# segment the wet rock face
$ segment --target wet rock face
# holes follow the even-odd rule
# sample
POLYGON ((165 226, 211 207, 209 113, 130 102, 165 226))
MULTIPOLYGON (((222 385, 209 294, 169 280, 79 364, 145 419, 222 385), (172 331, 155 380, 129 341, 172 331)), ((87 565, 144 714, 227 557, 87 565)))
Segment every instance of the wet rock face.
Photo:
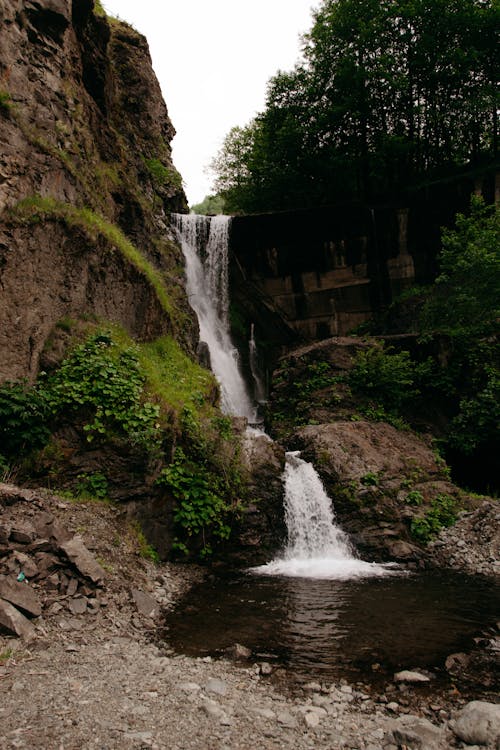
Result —
POLYGON ((23 4, 17 0, 1 0, 0 5, 0 89, 4 98, 0 111, 0 345, 2 352, 0 380, 36 377, 41 352, 58 319, 91 315, 121 323, 133 336, 146 341, 175 328, 160 304, 150 281, 129 262, 108 237, 78 222, 32 208, 29 218, 18 213, 19 201, 36 196, 80 210, 89 208, 111 225, 117 225, 160 273, 167 273, 187 322, 182 334, 188 347, 195 349, 196 325, 183 291, 183 277, 172 268, 182 266, 182 256, 168 230, 168 212, 187 209, 180 178, 172 164, 170 144, 174 131, 152 67, 146 40, 125 24, 94 16, 92 0, 32 0, 23 4))
POLYGON ((241 519, 232 536, 231 544, 226 551, 226 555, 233 563, 247 566, 262 564, 269 561, 275 552, 283 546, 286 538, 286 528, 284 520, 282 475, 284 467, 284 451, 278 444, 273 442, 263 433, 259 435, 255 433, 251 436, 242 435, 242 463, 246 472, 247 494, 241 519))

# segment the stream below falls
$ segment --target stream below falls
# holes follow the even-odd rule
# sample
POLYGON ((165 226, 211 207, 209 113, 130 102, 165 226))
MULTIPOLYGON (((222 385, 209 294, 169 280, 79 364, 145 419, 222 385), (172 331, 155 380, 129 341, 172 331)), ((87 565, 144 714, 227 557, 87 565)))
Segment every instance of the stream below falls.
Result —
POLYGON ((284 666, 291 677, 301 680, 333 681, 343 678, 368 682, 401 669, 422 668, 442 673, 447 655, 470 648, 475 635, 494 623, 499 611, 500 585, 464 575, 432 571, 401 576, 344 580, 332 580, 228 573, 215 575, 193 588, 167 617, 167 641, 175 651, 192 656, 219 656, 237 642, 252 650, 253 658, 284 666))

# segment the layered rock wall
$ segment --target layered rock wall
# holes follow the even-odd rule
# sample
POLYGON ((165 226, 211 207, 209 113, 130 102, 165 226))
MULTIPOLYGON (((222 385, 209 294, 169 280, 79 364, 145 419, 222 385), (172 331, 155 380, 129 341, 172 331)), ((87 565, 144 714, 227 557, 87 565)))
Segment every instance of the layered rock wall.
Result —
POLYGON ((180 176, 172 165, 170 143, 174 133, 151 63, 146 40, 128 25, 97 14, 92 0, 0 0, 0 348, 0 380, 36 377, 40 355, 56 323, 64 317, 94 316, 120 323, 136 338, 146 340, 165 332, 177 333, 189 349, 194 345, 195 324, 184 293, 180 251, 169 236, 168 212, 187 209, 180 176), (158 287, 162 285, 175 304, 169 307, 159 301, 158 287), (132 258, 127 241, 136 249, 139 260, 132 258))

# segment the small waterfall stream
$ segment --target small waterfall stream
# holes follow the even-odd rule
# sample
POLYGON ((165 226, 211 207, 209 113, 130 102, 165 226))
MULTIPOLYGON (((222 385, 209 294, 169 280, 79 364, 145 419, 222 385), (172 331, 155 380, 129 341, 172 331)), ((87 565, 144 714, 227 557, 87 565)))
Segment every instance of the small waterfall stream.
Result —
MULTIPOLYGON (((249 424, 257 423, 257 407, 252 401, 239 367, 238 352, 231 339, 229 323, 228 256, 230 217, 222 216, 212 217, 174 214, 172 218, 186 260, 187 290, 190 303, 197 315, 200 329, 200 340, 205 342, 209 349, 212 369, 220 384, 223 410, 228 414, 247 417, 249 424)), ((286 465, 283 477, 285 501, 285 517, 288 533, 288 543, 282 555, 264 566, 252 569, 256 574, 319 578, 339 578, 379 576, 389 573, 391 567, 361 561, 356 556, 346 534, 335 524, 332 504, 315 469, 295 452, 286 454, 286 465)), ((253 326, 249 343, 251 357, 256 357, 253 326)), ((262 431, 249 429, 247 436, 251 440, 252 434, 262 435, 262 431)))

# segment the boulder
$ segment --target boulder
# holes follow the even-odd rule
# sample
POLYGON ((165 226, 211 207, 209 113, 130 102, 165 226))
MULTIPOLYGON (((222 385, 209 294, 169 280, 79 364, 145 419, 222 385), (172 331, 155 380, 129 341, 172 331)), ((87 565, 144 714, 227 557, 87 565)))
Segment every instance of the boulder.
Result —
POLYGON ((470 745, 485 745, 498 743, 500 739, 500 705, 495 704, 483 701, 472 701, 459 711, 451 725, 454 734, 461 740, 470 745))
POLYGON ((392 729, 392 733, 395 743, 398 747, 403 746, 410 750, 440 750, 444 737, 444 733, 443 729, 437 727, 427 720, 416 716, 409 715, 399 719, 392 729))
POLYGON ((33 617, 37 617, 41 615, 41 604, 37 595, 29 585, 25 583, 21 583, 2 576, 0 579, 0 597, 20 609, 25 613, 33 617))
POLYGON ((85 546, 82 540, 77 537, 73 538, 60 544, 59 548, 68 558, 83 576, 90 579, 94 584, 101 584, 105 577, 105 573, 103 569, 85 546))
POLYGON ((0 599, 0 629, 4 629, 11 634, 20 637, 25 640, 29 640, 34 637, 35 630, 33 624, 12 605, 4 599, 0 599))
POLYGON ((159 611, 159 606, 155 599, 148 594, 138 589, 132 589, 131 594, 138 611, 142 615, 146 617, 155 617, 159 611))

